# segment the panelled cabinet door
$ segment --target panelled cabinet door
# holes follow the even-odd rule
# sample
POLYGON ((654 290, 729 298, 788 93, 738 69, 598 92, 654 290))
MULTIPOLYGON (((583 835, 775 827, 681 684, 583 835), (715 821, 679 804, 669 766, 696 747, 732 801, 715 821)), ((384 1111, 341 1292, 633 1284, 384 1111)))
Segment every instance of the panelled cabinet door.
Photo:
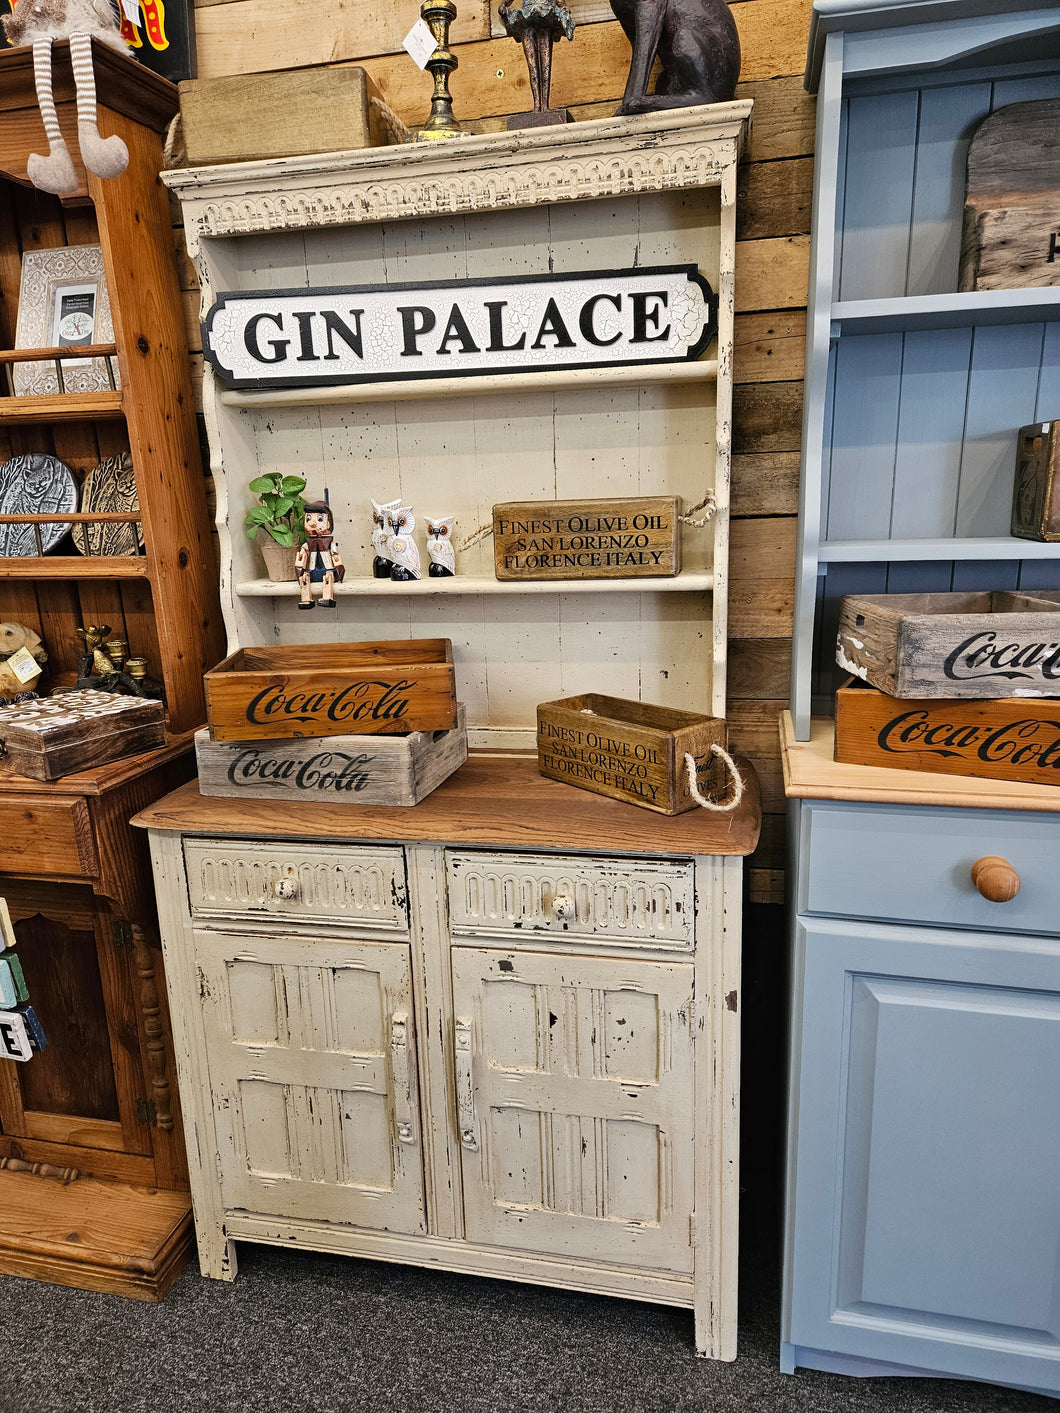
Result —
POLYGON ((805 933, 804 1013, 801 1022, 791 1344, 981 1379, 1060 1391, 1060 982, 1060 944, 998 935, 816 921, 805 933))
POLYGON ((405 944, 240 937, 200 933, 195 940, 219 1149, 222 1198, 224 1208, 411 1233, 426 1231, 409 951, 405 944))
POLYGON ((693 1202, 693 1080, 691 1022, 693 970, 690 964, 557 956, 457 947, 453 949, 457 1107, 463 1156, 463 1191, 468 1240, 683 1273, 693 1270, 690 1231, 693 1202))

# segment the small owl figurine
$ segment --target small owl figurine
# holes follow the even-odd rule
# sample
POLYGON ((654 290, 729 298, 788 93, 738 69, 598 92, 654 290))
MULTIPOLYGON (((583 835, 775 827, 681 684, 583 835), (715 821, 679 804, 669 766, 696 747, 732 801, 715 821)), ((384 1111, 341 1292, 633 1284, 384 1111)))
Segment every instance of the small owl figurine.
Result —
POLYGON ((426 516, 426 530, 427 536, 426 547, 430 563, 428 571, 429 577, 451 577, 455 575, 455 549, 452 536, 455 516, 442 517, 426 516))
POLYGON ((387 512, 395 508, 401 503, 397 499, 388 503, 380 504, 371 499, 373 526, 371 538, 375 556, 373 562, 373 577, 378 578, 391 578, 392 562, 389 555, 390 532, 387 522, 387 512))
POLYGON ((389 539, 387 551, 392 562, 391 577, 395 582, 421 579, 419 550, 413 537, 416 524, 412 506, 395 505, 387 508, 389 539))

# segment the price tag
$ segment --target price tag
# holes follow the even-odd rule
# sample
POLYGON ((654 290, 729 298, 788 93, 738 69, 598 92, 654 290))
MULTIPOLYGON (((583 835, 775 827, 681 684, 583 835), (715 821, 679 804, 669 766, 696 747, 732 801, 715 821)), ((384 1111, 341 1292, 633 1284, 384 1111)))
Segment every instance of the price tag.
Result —
POLYGON ((431 30, 424 20, 420 19, 404 39, 403 46, 421 70, 425 69, 428 62, 437 48, 437 43, 431 30))
POLYGON ((41 668, 29 651, 24 646, 10 656, 7 660, 7 665, 17 678, 20 683, 25 684, 38 677, 41 673, 41 668))
POLYGON ((13 954, 9 959, 0 958, 0 1007, 7 1009, 12 1008, 28 1000, 28 993, 19 959, 13 954))
POLYGON ((0 1011, 0 1058, 8 1058, 20 1061, 28 1061, 34 1053, 25 1020, 21 1014, 15 1011, 0 1011))
POLYGON ((121 5, 123 13, 128 21, 135 26, 139 25, 140 11, 138 0, 121 0, 121 5))

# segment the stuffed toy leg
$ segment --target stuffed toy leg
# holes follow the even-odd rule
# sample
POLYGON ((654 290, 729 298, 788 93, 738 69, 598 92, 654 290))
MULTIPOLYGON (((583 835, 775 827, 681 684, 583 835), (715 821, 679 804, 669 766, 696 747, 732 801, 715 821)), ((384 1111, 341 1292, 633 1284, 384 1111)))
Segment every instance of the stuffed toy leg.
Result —
MULTIPOLYGON (((80 150, 85 167, 97 177, 110 178, 119 175, 128 165, 128 150, 121 138, 115 135, 103 139, 98 131, 96 100, 90 36, 84 32, 69 35, 71 59, 75 82, 80 150)), ((69 150, 60 130, 52 90, 51 36, 34 40, 34 72, 38 101, 49 145, 48 156, 32 154, 27 163, 28 176, 37 188, 59 195, 67 195, 77 190, 78 180, 69 150)))

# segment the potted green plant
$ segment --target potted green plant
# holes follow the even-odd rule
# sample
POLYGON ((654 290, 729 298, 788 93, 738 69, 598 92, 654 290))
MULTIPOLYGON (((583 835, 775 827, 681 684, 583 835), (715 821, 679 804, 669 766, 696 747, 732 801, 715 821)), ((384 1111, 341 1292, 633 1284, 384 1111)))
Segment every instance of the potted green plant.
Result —
POLYGON ((303 525, 305 480, 301 477, 273 472, 258 477, 249 483, 249 490, 258 496, 259 503, 248 512, 245 522, 247 536, 258 544, 265 562, 267 577, 274 582, 283 582, 295 578, 295 555, 305 537, 303 525))

